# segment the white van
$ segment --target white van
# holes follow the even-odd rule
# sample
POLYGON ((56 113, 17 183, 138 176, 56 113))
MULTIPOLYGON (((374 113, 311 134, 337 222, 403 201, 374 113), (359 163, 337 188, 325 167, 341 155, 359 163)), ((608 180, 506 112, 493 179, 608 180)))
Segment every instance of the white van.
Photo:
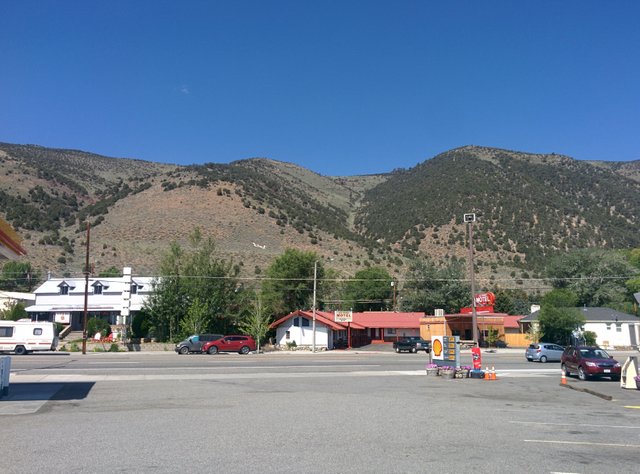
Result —
POLYGON ((0 351, 13 351, 17 355, 24 355, 34 351, 51 351, 55 350, 58 344, 58 339, 55 324, 51 322, 33 322, 29 320, 10 321, 8 320, 0 320, 0 351))

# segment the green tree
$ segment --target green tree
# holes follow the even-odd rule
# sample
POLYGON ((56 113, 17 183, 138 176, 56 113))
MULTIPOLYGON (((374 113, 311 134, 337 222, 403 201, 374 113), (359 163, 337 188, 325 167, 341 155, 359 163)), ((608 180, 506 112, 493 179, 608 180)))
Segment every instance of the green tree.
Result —
POLYGON ((563 289, 569 289, 578 296, 578 305, 585 305, 594 307, 603 306, 612 303, 624 302, 629 297, 625 283, 630 277, 638 274, 638 269, 629 263, 622 253, 600 249, 584 249, 560 255, 552 259, 548 267, 547 272, 554 288, 563 289))
POLYGON ((576 305, 578 298, 576 294, 566 289, 555 289, 546 294, 543 298, 538 320, 542 337, 545 341, 565 345, 570 344, 572 332, 584 325, 585 320, 576 305))
POLYGON ((343 310, 345 309, 346 291, 347 284, 344 282, 340 272, 332 268, 323 268, 323 278, 317 281, 318 294, 322 294, 322 306, 325 311, 343 310))
POLYGON ((391 306, 392 295, 393 289, 391 285, 392 279, 391 275, 384 269, 379 267, 371 267, 358 271, 347 283, 345 303, 348 308, 358 312, 363 311, 379 311, 391 306))
POLYGON ((635 248, 630 251, 628 256, 629 262, 632 265, 636 268, 640 270, 640 248, 635 248))
POLYGON ((149 330, 149 317, 147 313, 143 310, 135 313, 132 320, 131 325, 132 337, 137 338, 144 338, 148 336, 149 330))
POLYGON ((487 334, 486 341, 489 347, 495 346, 497 342, 500 338, 498 329, 496 329, 490 326, 488 329, 487 334))
POLYGON ((28 318, 28 314, 25 309, 25 303, 18 301, 10 301, 5 309, 0 310, 0 319, 17 321, 18 319, 28 318))
POLYGON ((189 306, 185 316, 180 322, 180 326, 182 334, 199 334, 205 331, 205 330, 209 325, 211 317, 210 313, 209 313, 207 304, 203 303, 197 296, 189 306))
POLYGON ((584 331, 583 336, 585 340, 585 344, 588 345, 592 346, 596 345, 597 335, 595 332, 591 331, 584 331))
POLYGON ((262 303, 262 298, 260 295, 256 295, 250 310, 239 325, 239 329, 243 332, 252 336, 256 340, 258 352, 260 351, 261 343, 269 330, 269 326, 272 319, 268 312, 264 307, 262 303))
POLYGON ((494 292, 496 298, 494 306, 494 311, 511 315, 518 315, 529 314, 530 310, 531 302, 528 294, 523 290, 516 289, 510 290, 501 289, 494 292))
POLYGON ((324 277, 324 268, 316 253, 291 249, 287 249, 281 256, 277 257, 273 263, 268 267, 262 287, 262 296, 264 304, 273 310, 275 315, 285 315, 299 309, 307 309, 312 306, 314 275, 314 265, 317 265, 316 280, 317 307, 321 307, 319 303, 322 289, 319 283, 324 277))
POLYGON ((241 309, 238 302, 244 291, 238 283, 237 270, 230 261, 226 261, 217 257, 213 240, 203 238, 198 228, 191 235, 189 248, 183 249, 177 242, 172 242, 161 262, 160 271, 161 276, 153 282, 154 293, 147 301, 145 310, 149 316, 150 332, 160 340, 175 340, 189 335, 196 326, 205 331, 227 333, 239 320, 241 309))
POLYGON ((463 307, 470 306, 471 302, 470 287, 465 280, 465 270, 463 262, 459 261, 452 262, 440 268, 429 259, 415 261, 410 264, 405 283, 402 289, 402 300, 401 309, 407 311, 422 311, 428 314, 434 314, 434 310, 440 308, 449 313, 456 313, 463 307))
POLYGON ((101 337, 104 338, 111 334, 111 326, 105 321, 101 319, 93 317, 95 318, 90 318, 87 322, 87 336, 90 340, 98 333, 100 333, 101 337))
POLYGON ((3 265, 1 274, 0 275, 0 288, 7 291, 26 292, 32 292, 40 277, 38 272, 27 262, 9 261, 3 265))
POLYGON ((122 271, 117 268, 113 266, 108 269, 100 272, 99 271, 98 277, 103 278, 114 277, 118 277, 122 276, 122 271))

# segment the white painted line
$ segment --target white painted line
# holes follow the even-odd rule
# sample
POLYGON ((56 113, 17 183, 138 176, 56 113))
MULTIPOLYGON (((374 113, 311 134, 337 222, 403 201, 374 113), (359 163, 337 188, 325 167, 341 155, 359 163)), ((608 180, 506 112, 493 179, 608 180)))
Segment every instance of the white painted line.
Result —
POLYGON ((72 374, 55 374, 45 375, 23 374, 12 374, 12 383, 41 382, 93 382, 126 381, 171 380, 223 380, 244 379, 309 378, 332 377, 374 377, 397 376, 424 376, 424 370, 417 371, 361 371, 339 372, 303 372, 297 373, 267 372, 244 374, 215 374, 211 373, 191 374, 146 374, 124 375, 72 374))
POLYGON ((573 441, 551 440, 529 440, 525 439, 524 442, 538 443, 555 444, 581 445, 590 446, 614 447, 633 448, 640 448, 640 445, 629 444, 609 443, 599 443, 591 442, 573 441))
POLYGON ((592 427, 605 428, 628 429, 636 429, 640 430, 640 426, 616 425, 585 424, 577 423, 561 423, 543 422, 521 421, 509 421, 509 423, 519 424, 536 425, 564 426, 575 427, 592 427))
POLYGON ((141 362, 131 361, 119 361, 121 362, 115 361, 95 361, 93 362, 87 362, 87 365, 103 365, 128 364, 134 364, 138 365, 142 363, 141 362))
MULTIPOLYGON (((380 365, 371 365, 367 364, 353 365, 326 365, 297 365, 283 366, 281 365, 272 367, 258 366, 212 366, 182 367, 178 366, 174 367, 121 367, 116 370, 121 372, 126 371, 145 371, 164 370, 195 371, 201 370, 206 371, 213 369, 227 370, 231 369, 236 370, 258 370, 262 371, 286 369, 309 368, 371 368, 380 367, 380 365)), ((104 371, 106 368, 88 368, 76 367, 71 370, 86 372, 97 371, 104 371)), ((48 370, 59 370, 69 372, 70 370, 68 367, 62 368, 54 368, 48 370)), ((102 365, 99 362, 92 365, 102 365)), ((140 364, 137 362, 132 362, 132 364, 140 364)), ((424 374, 423 370, 417 372, 424 374)), ((19 373, 25 372, 24 370, 19 373)))

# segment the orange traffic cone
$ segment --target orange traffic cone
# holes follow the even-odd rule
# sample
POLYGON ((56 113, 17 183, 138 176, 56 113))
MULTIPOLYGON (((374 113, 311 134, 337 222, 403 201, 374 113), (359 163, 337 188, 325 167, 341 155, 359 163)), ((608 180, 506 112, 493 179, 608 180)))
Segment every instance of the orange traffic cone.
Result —
POLYGON ((566 385, 567 383, 566 374, 564 370, 561 370, 561 385, 566 385))
POLYGON ((490 380, 490 375, 488 366, 487 365, 484 374, 484 380, 490 380))
POLYGON ((491 380, 497 380, 497 378, 495 368, 496 367, 492 366, 491 375, 491 380))

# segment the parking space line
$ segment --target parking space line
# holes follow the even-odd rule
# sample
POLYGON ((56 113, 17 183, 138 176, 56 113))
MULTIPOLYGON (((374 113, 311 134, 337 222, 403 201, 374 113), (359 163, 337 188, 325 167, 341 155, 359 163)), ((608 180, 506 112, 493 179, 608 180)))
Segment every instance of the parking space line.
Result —
POLYGON ((511 420, 509 423, 517 424, 540 425, 560 426, 583 427, 613 428, 628 429, 640 429, 640 426, 618 425, 608 425, 592 424, 570 423, 539 422, 527 421, 515 421, 511 420))
POLYGON ((553 444, 581 445, 590 446, 615 447, 630 448, 640 448, 640 445, 634 444, 605 443, 601 443, 582 441, 575 441, 553 440, 529 440, 525 439, 524 442, 538 443, 553 444))

